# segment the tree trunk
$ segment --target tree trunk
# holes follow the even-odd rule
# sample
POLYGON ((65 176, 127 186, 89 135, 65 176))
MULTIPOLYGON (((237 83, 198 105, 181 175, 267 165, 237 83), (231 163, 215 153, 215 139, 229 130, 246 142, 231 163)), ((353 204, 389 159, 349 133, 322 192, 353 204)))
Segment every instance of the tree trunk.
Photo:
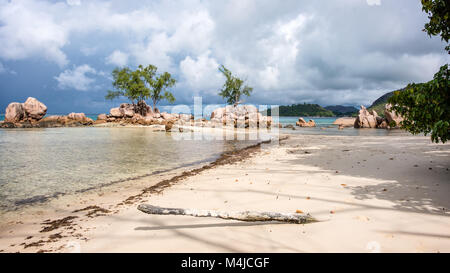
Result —
POLYGON ((235 107, 242 103, 242 101, 238 101, 234 103, 234 107, 235 107))
POLYGON ((136 106, 135 107, 135 112, 139 113, 141 116, 145 117, 147 113, 147 106, 144 100, 139 100, 136 106))
POLYGON ((303 224, 318 221, 308 214, 298 213, 288 213, 266 212, 254 212, 250 211, 228 212, 209 210, 184 209, 178 208, 166 208, 154 206, 147 204, 142 204, 138 206, 138 210, 148 214, 165 215, 181 215, 199 217, 210 217, 251 222, 266 221, 275 221, 292 223, 303 224))

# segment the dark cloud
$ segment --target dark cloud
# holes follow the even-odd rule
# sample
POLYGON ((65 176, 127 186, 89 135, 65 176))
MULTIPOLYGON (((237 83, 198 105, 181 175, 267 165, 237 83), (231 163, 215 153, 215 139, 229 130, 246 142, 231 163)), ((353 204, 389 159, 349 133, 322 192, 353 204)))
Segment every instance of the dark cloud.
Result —
POLYGON ((225 102, 217 94, 223 80, 217 69, 218 64, 224 64, 254 87, 254 92, 247 102, 258 104, 289 104, 303 102, 318 103, 324 105, 347 104, 368 104, 386 92, 400 88, 411 82, 421 82, 429 80, 441 65, 450 59, 443 49, 445 45, 437 38, 430 38, 421 30, 428 17, 421 10, 421 3, 408 0, 382 0, 378 2, 359 0, 311 1, 286 0, 282 2, 265 0, 199 1, 114 1, 110 3, 99 1, 80 1, 80 5, 69 5, 63 2, 26 0, 18 2, 0 0, 0 71, 0 109, 4 109, 10 101, 23 101, 28 96, 35 96, 44 101, 54 112, 83 111, 92 113, 106 111, 113 103, 104 101, 104 95, 111 83, 108 75, 115 65, 125 63, 130 66, 152 63, 172 73, 179 81, 175 91, 178 103, 193 104, 193 96, 202 95, 204 104, 225 102))

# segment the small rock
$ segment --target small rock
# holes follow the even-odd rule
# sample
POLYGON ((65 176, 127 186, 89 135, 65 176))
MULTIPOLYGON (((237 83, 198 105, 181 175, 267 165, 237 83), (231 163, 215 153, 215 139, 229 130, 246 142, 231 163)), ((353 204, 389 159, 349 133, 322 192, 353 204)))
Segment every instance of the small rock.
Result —
POLYGON ((107 120, 107 115, 105 114, 100 114, 97 116, 97 120, 107 120))

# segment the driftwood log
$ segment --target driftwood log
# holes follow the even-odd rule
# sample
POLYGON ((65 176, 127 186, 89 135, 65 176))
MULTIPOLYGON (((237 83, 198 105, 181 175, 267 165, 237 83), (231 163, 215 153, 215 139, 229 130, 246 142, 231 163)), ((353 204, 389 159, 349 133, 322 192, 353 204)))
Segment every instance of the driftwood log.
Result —
POLYGON ((298 213, 288 213, 266 212, 245 211, 235 212, 227 212, 211 210, 184 209, 178 208, 167 208, 149 205, 150 204, 142 204, 138 206, 138 210, 148 214, 163 215, 179 215, 199 217, 212 217, 224 219, 253 222, 264 221, 275 221, 302 224, 316 222, 314 218, 308 214, 298 213))

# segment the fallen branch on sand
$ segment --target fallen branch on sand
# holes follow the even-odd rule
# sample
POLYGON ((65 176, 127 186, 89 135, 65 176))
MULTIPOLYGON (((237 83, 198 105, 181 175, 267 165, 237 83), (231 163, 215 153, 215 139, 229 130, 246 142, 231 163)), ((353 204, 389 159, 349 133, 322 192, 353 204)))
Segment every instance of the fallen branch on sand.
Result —
POLYGON ((264 221, 275 221, 292 223, 303 224, 318 221, 308 214, 298 213, 287 213, 265 212, 244 211, 238 212, 226 212, 211 210, 182 209, 180 208, 166 208, 154 206, 147 204, 142 204, 138 206, 138 210, 148 214, 165 215, 181 215, 199 217, 211 217, 234 220, 253 222, 264 221))

